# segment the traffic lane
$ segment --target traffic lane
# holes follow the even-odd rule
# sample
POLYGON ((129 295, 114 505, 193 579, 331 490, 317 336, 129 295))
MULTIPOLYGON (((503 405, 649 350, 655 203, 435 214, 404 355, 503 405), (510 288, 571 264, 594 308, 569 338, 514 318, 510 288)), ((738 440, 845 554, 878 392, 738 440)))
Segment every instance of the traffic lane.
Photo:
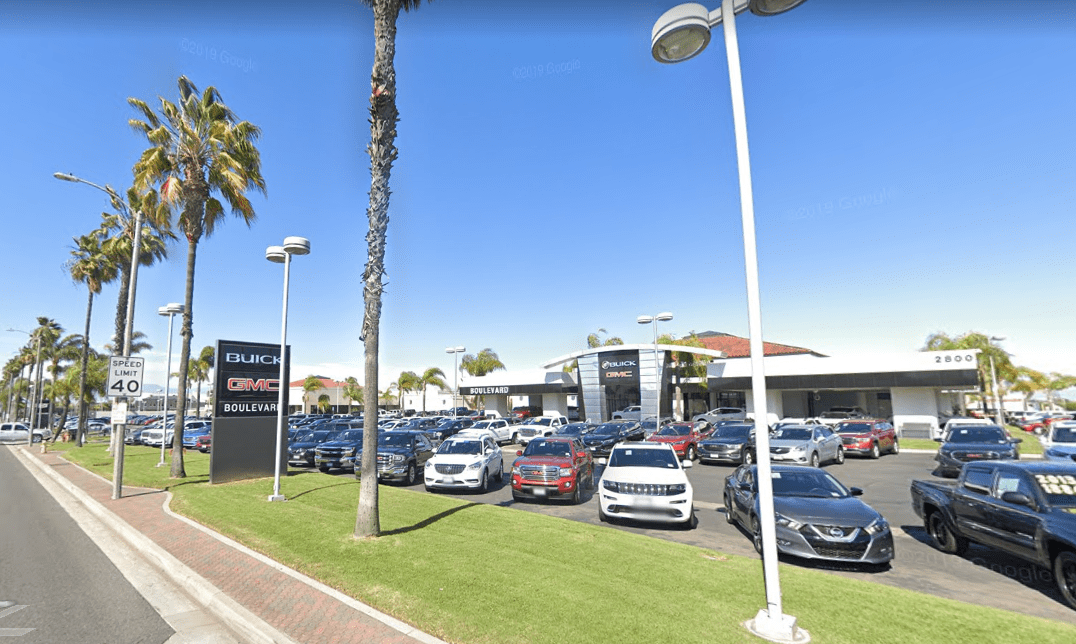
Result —
MULTIPOLYGON (((909 489, 912 479, 930 478, 934 467, 933 455, 906 452, 877 459, 848 458, 843 465, 831 464, 824 468, 847 486, 863 488, 863 500, 883 514, 892 525, 897 556, 889 570, 782 556, 784 563, 943 597, 1076 624, 1076 612, 1068 608, 1058 593, 1051 574, 1044 569, 976 545, 962 558, 943 554, 931 546, 921 522, 912 509, 909 489)), ((611 524, 614 528, 747 557, 759 558, 746 531, 726 521, 722 498, 725 477, 736 469, 735 465, 694 464, 687 472, 694 490, 694 506, 699 524, 694 531, 670 526, 621 521, 611 524)), ((559 500, 513 501, 508 476, 518 448, 510 445, 503 450, 505 477, 486 494, 438 492, 461 500, 493 504, 598 525, 596 486, 604 468, 596 464, 594 485, 582 493, 582 503, 575 505, 559 500)))
POLYGON ((17 641, 24 643, 70 642, 112 644, 165 642, 175 632, 132 586, 78 525, 18 461, 9 448, 0 448, 0 518, 0 600, 10 600, 27 607, 4 616, 0 628, 34 628, 17 641))

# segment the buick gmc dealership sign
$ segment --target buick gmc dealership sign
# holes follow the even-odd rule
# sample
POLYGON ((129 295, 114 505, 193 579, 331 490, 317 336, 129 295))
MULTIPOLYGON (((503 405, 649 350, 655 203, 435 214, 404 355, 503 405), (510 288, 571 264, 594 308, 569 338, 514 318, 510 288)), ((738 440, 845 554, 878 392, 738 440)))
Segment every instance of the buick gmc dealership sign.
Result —
MULTIPOLYGON (((215 406, 214 416, 218 418, 239 417, 276 416, 280 384, 279 380, 280 364, 280 345, 275 345, 218 340, 216 359, 215 406)), ((285 389, 285 405, 287 405, 287 389, 285 389)))
POLYGON ((639 375, 639 351, 617 351, 615 352, 604 352, 600 354, 599 371, 599 383, 605 385, 615 385, 634 384, 638 387, 639 375))

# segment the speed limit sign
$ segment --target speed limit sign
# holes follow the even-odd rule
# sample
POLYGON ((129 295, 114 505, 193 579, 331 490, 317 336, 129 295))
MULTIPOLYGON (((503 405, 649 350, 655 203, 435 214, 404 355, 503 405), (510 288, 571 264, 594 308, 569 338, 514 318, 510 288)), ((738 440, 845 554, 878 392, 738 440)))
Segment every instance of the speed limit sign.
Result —
POLYGON ((141 397, 144 367, 144 357, 110 356, 107 385, 107 396, 112 397, 141 397))

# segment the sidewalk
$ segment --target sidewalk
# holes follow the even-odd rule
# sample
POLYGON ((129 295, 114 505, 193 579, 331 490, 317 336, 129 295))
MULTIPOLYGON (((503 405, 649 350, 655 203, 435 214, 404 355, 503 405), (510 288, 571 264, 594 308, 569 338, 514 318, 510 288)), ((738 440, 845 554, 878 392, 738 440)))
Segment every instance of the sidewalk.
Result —
POLYGON ((438 639, 363 604, 166 509, 170 494, 164 491, 124 486, 124 498, 111 500, 112 483, 52 453, 42 454, 35 448, 18 447, 23 455, 36 463, 44 473, 76 496, 90 510, 233 630, 252 644, 347 644, 445 644, 438 639))

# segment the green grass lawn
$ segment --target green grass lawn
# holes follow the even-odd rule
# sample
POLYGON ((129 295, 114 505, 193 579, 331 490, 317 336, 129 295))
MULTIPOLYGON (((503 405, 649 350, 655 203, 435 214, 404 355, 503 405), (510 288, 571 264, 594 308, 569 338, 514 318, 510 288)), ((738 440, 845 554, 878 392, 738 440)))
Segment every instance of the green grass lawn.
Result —
MULTIPOLYGON (((352 538, 359 490, 356 479, 295 471, 281 481, 286 503, 268 503, 272 478, 218 485, 207 484, 208 456, 188 451, 184 462, 190 478, 180 481, 167 479, 167 468, 155 468, 160 450, 129 446, 125 464, 125 484, 171 488, 173 509, 378 609, 447 641, 488 644, 585 642, 626 644, 759 642, 739 625, 765 605, 760 561, 594 525, 388 486, 380 487, 381 537, 360 542, 352 538)), ((1071 643, 1076 641, 1076 627, 782 564, 781 579, 785 612, 797 616, 816 642, 857 644, 914 643, 944 640, 949 644, 1071 643)), ((109 477, 112 463, 101 444, 68 450, 67 457, 109 477)))

